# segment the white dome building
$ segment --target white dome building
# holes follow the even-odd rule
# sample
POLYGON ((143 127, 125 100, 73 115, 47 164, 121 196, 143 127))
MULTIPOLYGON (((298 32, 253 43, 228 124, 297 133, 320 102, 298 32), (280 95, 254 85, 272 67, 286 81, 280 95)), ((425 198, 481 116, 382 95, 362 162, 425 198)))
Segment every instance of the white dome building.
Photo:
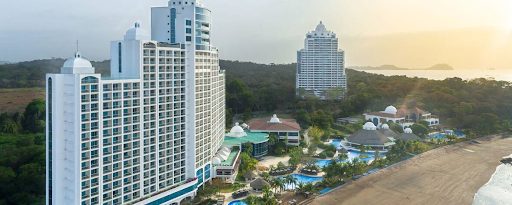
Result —
POLYGON ((404 133, 410 134, 413 133, 412 129, 410 128, 406 128, 404 131, 404 133))
POLYGON ((281 123, 280 119, 278 118, 276 114, 273 114, 272 118, 270 119, 269 123, 281 123))
POLYGON ((240 123, 236 123, 234 127, 232 127, 230 131, 226 136, 232 137, 236 137, 238 138, 242 137, 247 136, 247 135, 244 130, 239 124, 240 123))
POLYGON ((403 116, 399 113, 397 108, 391 105, 385 108, 384 111, 366 113, 364 114, 365 118, 365 120, 373 122, 375 125, 380 127, 384 124, 387 124, 391 122, 399 124, 405 123, 405 117, 403 116))
POLYGON ((396 115, 398 111, 397 108, 391 105, 387 107, 386 108, 383 112, 384 113, 395 115, 396 115))
POLYGON ((367 122, 363 125, 363 129, 366 130, 375 130, 378 128, 371 122, 367 122))
POLYGON ((89 61, 81 56, 80 52, 77 51, 74 56, 75 57, 69 58, 64 62, 62 69, 61 67, 61 73, 64 74, 94 74, 95 70, 90 61, 89 61))

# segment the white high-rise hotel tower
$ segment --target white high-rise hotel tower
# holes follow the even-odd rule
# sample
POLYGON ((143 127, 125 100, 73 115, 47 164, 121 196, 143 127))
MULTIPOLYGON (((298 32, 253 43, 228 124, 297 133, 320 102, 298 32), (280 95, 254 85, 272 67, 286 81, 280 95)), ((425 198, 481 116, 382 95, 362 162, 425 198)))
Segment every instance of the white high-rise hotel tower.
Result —
POLYGON ((213 177, 211 160, 223 142, 225 124, 224 73, 219 67, 218 50, 210 45, 210 11, 197 0, 171 0, 167 7, 152 8, 152 33, 151 37, 137 24, 126 32, 124 40, 111 42, 111 74, 108 78, 96 73, 90 62, 81 57, 79 53, 67 60, 58 74, 47 74, 47 204, 177 204, 184 199, 195 196, 197 189, 213 177))
POLYGON ((343 95, 347 88, 347 80, 344 63, 344 51, 338 48, 338 39, 335 33, 328 31, 321 21, 314 31, 307 33, 304 45, 304 49, 299 50, 297 56, 296 91, 298 96, 303 97, 309 94, 314 95, 322 99, 326 99, 330 98, 339 99, 343 97, 343 95))

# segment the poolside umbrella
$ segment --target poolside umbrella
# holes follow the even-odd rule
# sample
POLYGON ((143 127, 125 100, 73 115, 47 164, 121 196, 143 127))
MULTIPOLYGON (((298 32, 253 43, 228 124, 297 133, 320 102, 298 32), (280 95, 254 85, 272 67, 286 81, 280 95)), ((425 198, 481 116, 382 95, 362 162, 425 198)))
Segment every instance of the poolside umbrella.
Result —
POLYGON ((266 186, 270 186, 270 184, 268 182, 261 178, 257 178, 257 179, 250 183, 250 185, 254 190, 259 191, 264 190, 262 189, 266 186))

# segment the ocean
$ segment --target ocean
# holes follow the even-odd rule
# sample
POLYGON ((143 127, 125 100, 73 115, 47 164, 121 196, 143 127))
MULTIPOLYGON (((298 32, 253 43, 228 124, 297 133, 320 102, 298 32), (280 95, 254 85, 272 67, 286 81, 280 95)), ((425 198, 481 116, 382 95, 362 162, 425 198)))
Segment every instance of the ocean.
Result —
POLYGON ((472 69, 464 70, 457 69, 453 70, 359 70, 365 72, 378 74, 382 74, 388 76, 400 75, 402 76, 404 75, 408 77, 418 77, 431 79, 436 80, 441 80, 453 77, 458 77, 467 80, 478 78, 491 78, 496 80, 505 81, 512 81, 512 69, 509 70, 505 69, 494 69, 496 70, 484 69, 479 70, 477 69, 472 69))

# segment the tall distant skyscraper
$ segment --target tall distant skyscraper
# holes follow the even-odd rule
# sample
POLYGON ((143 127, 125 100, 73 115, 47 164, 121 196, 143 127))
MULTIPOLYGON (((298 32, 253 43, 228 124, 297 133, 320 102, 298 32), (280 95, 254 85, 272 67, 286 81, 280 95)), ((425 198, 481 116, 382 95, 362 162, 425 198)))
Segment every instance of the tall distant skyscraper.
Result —
POLYGON ((344 64, 344 51, 339 49, 338 48, 338 39, 335 33, 328 31, 321 21, 314 31, 309 32, 306 36, 304 49, 298 50, 297 59, 296 88, 297 95, 301 97, 311 96, 315 96, 321 99, 341 99, 345 94, 347 87, 347 79, 344 64))
POLYGON ((195 196, 197 189, 212 178, 212 159, 223 142, 225 124, 224 73, 219 67, 217 50, 210 45, 209 30, 209 11, 196 0, 171 0, 168 7, 153 8, 152 17, 152 33, 157 34, 159 29, 174 30, 168 33, 169 41, 153 34, 153 41, 138 23, 127 31, 123 40, 111 42, 111 73, 109 78, 97 74, 91 64, 78 53, 66 61, 58 74, 47 74, 47 204, 179 204, 183 199, 195 196), (171 18, 173 12, 178 18, 171 18), (168 16, 160 11, 168 11, 168 16), (162 25, 157 23, 170 21, 162 25))

